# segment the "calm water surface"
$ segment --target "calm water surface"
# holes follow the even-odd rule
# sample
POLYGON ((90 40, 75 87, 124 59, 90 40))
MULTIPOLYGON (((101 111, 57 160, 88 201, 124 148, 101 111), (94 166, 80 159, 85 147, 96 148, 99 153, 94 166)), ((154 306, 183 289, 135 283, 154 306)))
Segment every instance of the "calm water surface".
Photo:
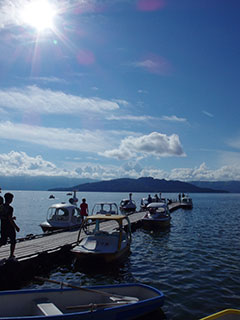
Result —
MULTIPOLYGON (((72 265, 60 266, 51 272, 50 277, 57 280, 66 281, 78 285, 87 285, 112 283, 141 282, 158 288, 166 295, 165 303, 162 309, 168 319, 197 319, 226 308, 240 308, 240 194, 191 194, 194 206, 193 210, 178 210, 172 213, 172 221, 170 229, 163 232, 149 232, 139 229, 133 233, 133 240, 131 248, 132 253, 123 265, 103 270, 80 270, 72 265)), ((40 234, 41 230, 39 225, 46 217, 47 208, 53 203, 69 200, 65 192, 55 192, 55 199, 48 199, 50 192, 14 191, 14 202, 15 214, 21 230, 18 236, 22 237, 29 233, 40 234)), ((86 196, 90 211, 96 201, 114 201, 119 205, 120 200, 128 197, 128 193, 78 193, 79 199, 86 196)), ((141 198, 147 194, 132 194, 139 208, 141 198)), ((178 194, 164 194, 167 198, 176 199, 178 194)), ((27 286, 36 289, 40 284, 32 283, 27 286)), ((54 285, 46 283, 40 287, 49 287, 54 285)))

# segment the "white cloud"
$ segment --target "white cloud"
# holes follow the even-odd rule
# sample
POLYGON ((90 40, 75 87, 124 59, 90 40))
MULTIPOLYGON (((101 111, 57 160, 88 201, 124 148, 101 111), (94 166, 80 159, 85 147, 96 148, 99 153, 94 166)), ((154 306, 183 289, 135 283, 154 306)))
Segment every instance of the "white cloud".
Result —
POLYGON ((158 119, 151 116, 144 115, 142 116, 126 115, 119 116, 113 115, 111 115, 106 117, 107 120, 115 120, 120 121, 124 120, 133 121, 144 121, 158 119))
POLYGON ((119 133, 114 131, 108 132, 97 130, 75 130, 68 128, 52 128, 13 123, 8 121, 9 122, 0 122, 0 139, 3 139, 27 142, 45 146, 49 148, 57 149, 62 150, 68 150, 86 152, 94 152, 92 153, 102 152, 110 146, 115 145, 115 139, 118 139, 119 133))
POLYGON ((43 159, 40 155, 33 157, 28 156, 25 152, 16 152, 12 151, 7 154, 0 154, 0 176, 21 176, 28 175, 32 176, 45 175, 63 175, 64 171, 58 168, 52 163, 43 159))
POLYGON ((213 114, 210 113, 204 110, 203 109, 202 113, 211 118, 215 117, 213 115, 213 114))
POLYGON ((173 122, 186 122, 187 120, 188 119, 178 117, 175 115, 171 115, 173 116, 163 116, 162 115, 161 120, 173 122))
POLYGON ((112 101, 101 99, 96 97, 86 98, 65 93, 61 91, 53 91, 49 89, 42 89, 36 86, 29 86, 22 89, 16 88, 12 88, 4 90, 0 90, 0 107, 6 109, 21 111, 31 111, 33 110, 41 114, 79 114, 83 112, 90 112, 99 113, 106 112, 119 109, 118 103, 112 101))
POLYGON ((129 102, 125 100, 121 99, 113 99, 112 101, 116 102, 116 103, 124 106, 128 106, 129 104, 129 102))
POLYGON ((231 139, 228 141, 227 142, 228 145, 234 148, 239 149, 240 149, 240 137, 236 137, 232 139, 231 139))
POLYGON ((236 180, 240 180, 240 166, 223 166, 218 169, 214 170, 209 169, 204 162, 199 166, 199 168, 183 168, 173 169, 169 175, 169 179, 174 180, 190 181, 197 180, 205 181, 236 180))
POLYGON ((139 116, 131 115, 118 115, 120 116, 115 115, 111 115, 106 117, 107 120, 116 120, 120 121, 124 120, 133 121, 141 121, 156 120, 174 122, 186 122, 187 120, 188 119, 182 118, 180 118, 174 115, 170 116, 155 117, 146 115, 139 116))
POLYGON ((123 139, 118 149, 108 150, 101 154, 107 157, 114 158, 120 160, 125 160, 137 157, 144 157, 151 156, 160 157, 181 156, 185 156, 179 138, 176 134, 169 136, 156 132, 152 132, 151 134, 137 137, 130 136, 123 139))
POLYGON ((61 83, 65 84, 68 82, 64 79, 51 76, 49 77, 31 77, 30 79, 34 81, 39 81, 51 83, 61 83))
POLYGON ((147 94, 149 92, 146 90, 139 89, 138 92, 138 93, 143 94, 147 94))
POLYGON ((132 66, 136 68, 140 68, 148 71, 148 72, 157 74, 162 75, 167 75, 171 74, 173 69, 171 63, 165 58, 161 56, 159 56, 155 54, 149 54, 146 58, 140 61, 137 61, 130 63, 130 66, 132 66))

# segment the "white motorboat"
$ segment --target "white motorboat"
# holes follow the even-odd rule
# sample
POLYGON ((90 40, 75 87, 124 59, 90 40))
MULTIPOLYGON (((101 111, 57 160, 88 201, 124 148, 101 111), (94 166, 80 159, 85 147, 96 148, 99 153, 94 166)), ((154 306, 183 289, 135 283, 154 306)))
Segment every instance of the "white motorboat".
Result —
POLYGON ((141 199, 141 203, 140 207, 143 211, 147 210, 147 206, 151 203, 166 203, 166 198, 162 198, 161 192, 160 194, 159 192, 159 197, 156 193, 152 198, 150 195, 147 197, 141 199))
POLYGON ((120 211, 123 213, 132 213, 136 211, 136 204, 134 200, 132 200, 132 193, 129 193, 129 199, 125 199, 121 200, 120 205, 120 211))
POLYGON ((54 320, 67 320, 71 319, 78 320, 95 320, 106 319, 111 320, 118 319, 131 320, 137 317, 144 316, 159 309, 164 303, 164 294, 157 289, 143 284, 130 284, 132 283, 123 284, 105 285, 90 287, 81 287, 57 281, 45 279, 38 280, 53 282, 61 285, 61 288, 30 289, 11 291, 4 291, 0 292, 0 320, 41 320, 45 319, 54 320), (71 288, 63 288, 64 285, 71 288))
POLYGON ((193 204, 192 199, 188 196, 190 195, 184 195, 181 199, 181 207, 187 209, 191 209, 193 208, 193 204))
POLYGON ((131 225, 128 216, 122 215, 108 215, 98 214, 93 216, 88 216, 84 221, 80 229, 76 246, 71 250, 77 259, 87 263, 91 260, 97 260, 104 263, 115 262, 120 260, 129 254, 131 241, 131 225), (114 231, 107 231, 112 230, 114 231))
POLYGON ((80 210, 77 206, 77 204, 78 200, 76 196, 76 192, 74 192, 74 197, 69 199, 69 203, 64 203, 64 202, 51 205, 48 209, 46 221, 40 224, 41 229, 42 227, 43 232, 47 232, 62 229, 63 230, 76 228, 80 226, 82 222, 82 219, 80 214, 80 210))
POLYGON ((94 204, 91 215, 103 214, 106 215, 118 215, 118 207, 116 203, 112 202, 98 202, 94 204))
POLYGON ((142 218, 143 227, 150 228, 164 228, 170 226, 170 224, 171 218, 169 209, 167 204, 162 202, 153 202, 148 205, 147 206, 147 212, 143 219, 142 218))

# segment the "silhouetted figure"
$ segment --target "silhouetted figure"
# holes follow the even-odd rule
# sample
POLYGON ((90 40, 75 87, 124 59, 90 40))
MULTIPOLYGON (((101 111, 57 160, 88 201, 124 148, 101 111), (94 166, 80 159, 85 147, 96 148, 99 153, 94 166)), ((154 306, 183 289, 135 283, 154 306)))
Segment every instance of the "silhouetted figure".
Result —
POLYGON ((15 258, 14 254, 16 242, 16 231, 19 233, 20 229, 15 222, 16 217, 13 216, 13 208, 10 204, 12 203, 14 197, 12 193, 7 193, 4 195, 5 201, 3 205, 1 217, 1 233, 0 246, 1 246, 7 243, 7 240, 9 237, 10 241, 10 254, 9 258, 15 258))
POLYGON ((178 197, 180 203, 181 201, 181 194, 179 192, 178 197))
POLYGON ((148 196, 148 203, 152 203, 152 198, 150 194, 148 196))

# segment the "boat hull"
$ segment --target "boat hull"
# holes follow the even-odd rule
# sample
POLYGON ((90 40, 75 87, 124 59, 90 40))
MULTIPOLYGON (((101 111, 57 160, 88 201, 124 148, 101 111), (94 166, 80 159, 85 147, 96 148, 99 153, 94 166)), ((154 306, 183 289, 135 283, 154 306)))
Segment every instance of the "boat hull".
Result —
POLYGON ((89 319, 94 320, 119 319, 130 320, 159 309, 164 304, 164 296, 162 292, 152 287, 140 284, 119 284, 121 285, 87 287, 88 291, 84 291, 76 289, 56 289, 34 290, 28 290, 6 291, 0 292, 0 320, 20 320, 43 319, 47 317, 49 320, 53 319, 58 320, 62 319, 75 320, 82 320, 89 319), (111 295, 121 295, 117 303, 111 299, 111 295), (126 295, 130 298, 136 298, 132 302, 123 300, 126 295), (93 292, 93 290, 103 291, 109 295, 105 295, 93 292))
POLYGON ((161 219, 151 219, 145 218, 142 220, 142 224, 144 228, 149 229, 158 229, 170 227, 171 218, 161 219))
POLYGON ((88 252, 85 252, 77 251, 77 249, 73 249, 72 251, 78 261, 78 262, 85 263, 96 262, 101 264, 114 263, 118 263, 122 261, 127 258, 127 257, 130 253, 130 245, 127 246, 121 250, 115 252, 109 253, 88 252))

